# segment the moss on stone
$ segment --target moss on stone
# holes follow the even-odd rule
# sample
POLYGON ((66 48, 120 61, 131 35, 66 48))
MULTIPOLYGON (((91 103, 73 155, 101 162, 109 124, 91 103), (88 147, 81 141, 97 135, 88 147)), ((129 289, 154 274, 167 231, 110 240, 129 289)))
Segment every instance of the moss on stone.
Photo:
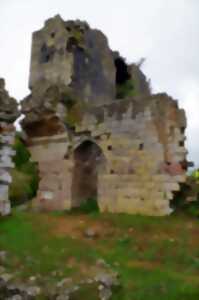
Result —
POLYGON ((78 42, 78 43, 82 43, 84 41, 83 37, 83 33, 82 32, 78 30, 74 30, 73 33, 73 35, 78 42))
POLYGON ((75 103, 69 108, 68 109, 66 117, 66 119, 65 119, 67 124, 72 127, 81 123, 83 115, 82 113, 83 111, 83 107, 82 103, 78 102, 75 103))

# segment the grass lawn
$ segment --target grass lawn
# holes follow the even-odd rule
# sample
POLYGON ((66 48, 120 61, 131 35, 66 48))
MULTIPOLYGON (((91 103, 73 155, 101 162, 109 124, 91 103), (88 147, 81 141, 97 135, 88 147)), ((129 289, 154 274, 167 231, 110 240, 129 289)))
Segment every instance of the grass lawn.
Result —
MULTIPOLYGON (((70 277, 75 281, 94 276, 96 269, 96 261, 102 258, 110 265, 112 269, 118 271, 121 277, 122 288, 114 293, 113 300, 146 300, 173 300, 199 300, 199 220, 181 214, 162 218, 143 217, 139 216, 102 214, 94 213, 89 214, 77 213, 53 213, 45 214, 14 211, 12 217, 0 220, 0 250, 5 250, 9 253, 5 263, 7 269, 15 273, 16 278, 26 280, 31 276, 35 276, 48 288, 63 278, 70 277), (98 234, 97 239, 87 239, 84 235, 85 228, 93 228, 98 234)), ((92 294, 85 291, 85 300, 98 300, 92 294)), ((76 299, 83 299, 81 295, 76 299)))

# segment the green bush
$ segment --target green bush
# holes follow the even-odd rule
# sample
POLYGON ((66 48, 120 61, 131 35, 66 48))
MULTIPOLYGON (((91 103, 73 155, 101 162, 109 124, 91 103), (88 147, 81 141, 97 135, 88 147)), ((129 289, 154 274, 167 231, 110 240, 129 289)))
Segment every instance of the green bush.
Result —
POLYGON ((171 203, 175 209, 175 210, 180 211, 182 211, 194 217, 199 217, 199 180, 197 174, 199 174, 195 171, 194 171, 189 175, 187 177, 186 183, 182 184, 179 192, 177 192, 174 198, 171 203))
POLYGON ((24 173, 15 169, 13 169, 11 174, 12 176, 12 184, 11 184, 9 192, 12 205, 13 206, 20 204, 25 202, 32 197, 31 180, 31 176, 24 173))
POLYGON ((29 161, 30 157, 30 154, 26 147, 22 141, 20 137, 20 133, 17 133, 15 140, 15 143, 13 147, 16 152, 16 154, 13 160, 17 169, 18 169, 29 161))
POLYGON ((15 169, 12 170, 12 182, 10 186, 9 195, 11 202, 12 206, 14 206, 25 202, 33 198, 36 194, 38 188, 38 184, 39 180, 37 167, 36 163, 30 161, 30 154, 27 148, 20 137, 20 134, 17 134, 15 141, 14 147, 13 147, 16 152, 16 154, 13 160, 15 164, 15 169))
POLYGON ((116 86, 117 92, 116 90, 117 96, 118 99, 123 99, 127 97, 131 97, 134 96, 135 92, 133 82, 130 78, 130 80, 128 80, 124 83, 123 84, 119 84, 116 86))

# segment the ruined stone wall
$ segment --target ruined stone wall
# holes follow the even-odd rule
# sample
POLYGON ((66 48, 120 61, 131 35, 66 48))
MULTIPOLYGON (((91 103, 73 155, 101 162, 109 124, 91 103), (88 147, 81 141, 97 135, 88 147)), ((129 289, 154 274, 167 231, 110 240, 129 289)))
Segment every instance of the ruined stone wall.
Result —
POLYGON ((12 158, 15 154, 15 151, 13 151, 12 146, 14 142, 15 134, 15 128, 13 125, 13 123, 19 115, 16 101, 10 97, 5 89, 5 83, 3 79, 0 79, 0 215, 4 216, 9 214, 11 209, 10 205, 9 196, 9 184, 11 183, 12 179, 10 174, 10 170, 14 167, 14 163, 12 162, 12 158))
POLYGON ((73 206, 72 191, 74 160, 74 150, 86 140, 94 142, 99 146, 106 160, 105 167, 98 173, 98 201, 101 211, 136 213, 152 215, 163 215, 168 214, 172 211, 170 202, 173 198, 173 192, 178 191, 181 183, 187 178, 183 163, 186 158, 187 151, 184 147, 186 120, 183 110, 179 110, 176 103, 164 93, 145 98, 121 102, 84 112, 81 124, 77 125, 73 134, 65 134, 39 138, 33 138, 30 149, 33 159, 39 162, 40 176, 41 178, 37 200, 37 205, 46 209, 69 209, 73 206), (149 103, 145 106, 140 105, 140 101, 149 103), (161 111, 157 106, 161 104, 161 111))
POLYGON ((54 135, 50 137, 32 138, 31 140, 31 144, 29 147, 31 154, 32 160, 38 162, 39 177, 40 177, 39 187, 36 199, 34 201, 35 206, 45 210, 59 210, 70 209, 71 205, 71 194, 72 174, 71 176, 72 168, 72 161, 65 159, 66 152, 69 146, 68 139, 68 133, 63 133, 65 134, 54 135))
MULTIPOLYGON (((91 29, 85 22, 75 21, 64 22, 60 17, 56 16, 45 23, 45 28, 33 34, 30 82, 31 94, 25 98, 22 104, 22 112, 25 116, 22 126, 27 135, 27 142, 34 161, 38 162, 40 177, 40 182, 37 197, 33 201, 35 206, 48 210, 61 209, 69 209, 80 204, 81 198, 74 200, 74 185, 80 192, 83 188, 88 189, 94 178, 97 178, 97 189, 96 193, 100 211, 136 213, 152 215, 165 215, 171 212, 171 202, 175 191, 180 190, 180 183, 185 182, 187 165, 186 156, 187 152, 184 145, 185 137, 186 120, 184 111, 179 108, 177 102, 165 94, 151 95, 150 86, 145 76, 136 65, 128 66, 119 54, 110 50, 108 46, 107 40, 101 32, 91 29), (96 152, 101 152, 103 167, 101 161, 101 157, 92 157, 91 161, 82 159, 80 154, 77 162, 75 154, 85 142, 95 146, 96 152), (81 167, 81 172, 77 173, 77 166, 81 167), (118 94, 123 98, 116 99, 118 94), (80 179, 84 176, 87 180, 80 179), (78 187, 77 182, 82 186, 78 187)), ((82 197, 91 193, 83 191, 82 197)))
POLYGON ((92 113, 89 121, 88 114, 85 118, 85 128, 83 125, 78 129, 81 131, 89 130, 92 136, 100 139, 96 141, 100 146, 107 160, 107 173, 101 175, 99 182, 99 203, 102 211, 137 213, 153 215, 165 215, 171 212, 170 202, 173 198, 173 192, 178 191, 180 187, 179 183, 184 182, 186 178, 185 171, 183 168, 183 163, 186 159, 186 150, 184 146, 184 130, 186 126, 186 121, 184 111, 178 109, 177 103, 167 96, 163 94, 135 100, 128 103, 122 103, 111 106, 104 109, 104 121, 100 124, 92 113))
POLYGON ((141 70, 139 66, 135 64, 131 64, 129 68, 133 83, 134 83, 135 90, 137 94, 148 95, 152 94, 151 93, 150 81, 149 81, 141 70))

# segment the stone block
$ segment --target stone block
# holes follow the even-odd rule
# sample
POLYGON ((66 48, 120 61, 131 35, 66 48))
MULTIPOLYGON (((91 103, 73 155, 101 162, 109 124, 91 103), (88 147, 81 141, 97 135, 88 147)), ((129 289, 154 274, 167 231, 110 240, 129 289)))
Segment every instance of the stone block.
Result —
POLYGON ((10 134, 12 135, 0 135, 0 142, 7 145, 12 145, 14 141, 14 135, 10 134))
POLYGON ((0 200, 0 216, 6 216, 10 214, 11 212, 11 206, 9 201, 3 201, 1 202, 0 200))
POLYGON ((0 185, 0 202, 4 202, 8 201, 8 186, 6 185, 0 185))
POLYGON ((10 174, 6 171, 2 170, 0 170, 0 182, 6 183, 10 184, 12 182, 12 178, 10 174))

